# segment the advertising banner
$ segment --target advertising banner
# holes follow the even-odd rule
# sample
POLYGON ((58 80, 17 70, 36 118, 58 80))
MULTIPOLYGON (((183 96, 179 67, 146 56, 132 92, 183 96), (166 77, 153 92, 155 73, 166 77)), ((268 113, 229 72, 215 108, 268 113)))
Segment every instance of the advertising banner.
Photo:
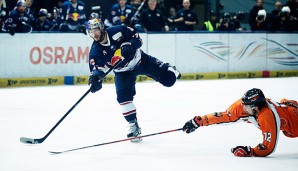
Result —
MULTIPOLYGON (((182 74, 182 79, 214 79, 237 78, 273 77, 298 76, 298 33, 249 33, 245 32, 229 33, 208 33, 196 32, 192 33, 186 32, 174 33, 157 33, 144 33, 140 34, 143 41, 142 50, 152 56, 176 66, 182 74)), ((88 59, 89 53, 93 40, 89 37, 83 34, 65 33, 32 33, 30 34, 18 34, 11 36, 8 34, 1 34, 0 39, 0 87, 21 86, 72 84, 87 84, 89 74, 88 59)), ((107 83, 115 81, 112 73, 103 81, 107 83)), ((150 79, 145 76, 139 76, 137 81, 142 81, 150 79)))

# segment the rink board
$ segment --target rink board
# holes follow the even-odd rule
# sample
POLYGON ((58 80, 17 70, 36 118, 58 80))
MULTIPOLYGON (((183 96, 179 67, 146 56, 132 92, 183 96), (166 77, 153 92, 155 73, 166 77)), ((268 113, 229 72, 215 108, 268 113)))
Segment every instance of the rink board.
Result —
MULTIPOLYGON (((271 77, 275 78, 282 77, 298 77, 298 70, 290 70, 288 71, 263 71, 241 72, 223 72, 201 73, 192 73, 182 74, 180 81, 181 80, 199 80, 220 79, 230 79, 253 78, 264 78, 271 77)), ((33 86, 40 86, 63 85, 69 85, 88 84, 88 76, 67 76, 63 77, 55 77, 33 78, 22 78, 4 79, 0 79, 0 87, 10 87, 33 86)), ((114 83, 114 75, 110 74, 103 79, 103 83, 114 83)), ((138 82, 148 81, 153 79, 146 76, 138 76, 136 80, 138 82)))
MULTIPOLYGON (((143 41, 142 50, 152 56, 176 66, 182 74, 182 80, 205 79, 251 78, 268 77, 290 77, 297 76, 298 68, 298 33, 251 33, 247 32, 227 33, 178 32, 165 33, 144 33, 140 34, 143 41)), ((7 34, 2 34, 0 38, 0 87, 32 86, 49 85, 62 85, 87 84, 90 73, 88 57, 92 40, 88 37, 81 34, 47 33, 33 33, 31 34, 16 34, 14 37, 7 34)), ((114 82, 113 74, 104 79, 104 82, 109 83, 114 82)), ((144 76, 139 76, 136 81, 144 81, 150 79, 144 76)))

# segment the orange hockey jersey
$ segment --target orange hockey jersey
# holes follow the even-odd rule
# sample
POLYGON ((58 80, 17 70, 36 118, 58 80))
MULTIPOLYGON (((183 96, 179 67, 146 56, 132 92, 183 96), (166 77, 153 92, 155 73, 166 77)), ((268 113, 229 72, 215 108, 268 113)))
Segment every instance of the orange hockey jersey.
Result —
POLYGON ((253 148, 254 156, 267 156, 274 152, 278 142, 279 132, 282 131, 288 137, 298 137, 298 110, 297 108, 298 104, 295 100, 290 100, 282 99, 279 103, 271 101, 270 99, 267 99, 267 106, 262 109, 257 115, 256 117, 248 115, 244 110, 240 98, 230 106, 226 111, 222 112, 216 112, 211 114, 207 114, 201 117, 201 121, 197 115, 196 119, 197 123, 200 123, 200 126, 209 126, 207 125, 226 123, 241 121, 252 123, 262 131, 263 138, 263 142, 259 144, 253 148))

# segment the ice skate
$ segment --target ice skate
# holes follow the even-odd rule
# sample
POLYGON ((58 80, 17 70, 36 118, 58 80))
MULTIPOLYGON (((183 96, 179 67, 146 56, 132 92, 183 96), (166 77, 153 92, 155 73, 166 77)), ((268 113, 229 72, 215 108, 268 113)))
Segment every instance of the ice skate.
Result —
POLYGON ((180 79, 181 77, 181 73, 177 70, 176 66, 173 66, 168 63, 166 63, 169 67, 168 66, 168 71, 170 71, 174 72, 175 75, 177 79, 180 79))
MULTIPOLYGON (((131 138, 136 137, 141 135, 141 129, 138 124, 136 120, 135 122, 133 122, 129 123, 129 133, 127 135, 128 138, 131 138)), ((143 140, 140 138, 134 138, 136 139, 132 139, 131 142, 139 142, 143 140)))

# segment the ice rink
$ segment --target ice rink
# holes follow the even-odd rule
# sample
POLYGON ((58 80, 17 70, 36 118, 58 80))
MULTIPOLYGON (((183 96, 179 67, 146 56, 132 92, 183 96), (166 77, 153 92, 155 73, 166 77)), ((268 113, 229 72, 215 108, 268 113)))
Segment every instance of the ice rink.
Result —
MULTIPOLYGON (((118 171, 122 170, 129 171, 135 170, 148 171, 216 170, 243 170, 298 171, 298 139, 286 138, 281 132, 276 152, 269 156, 264 158, 253 157, 249 158, 234 157, 230 149, 238 145, 249 145, 253 147, 262 142, 262 136, 261 131, 251 124, 243 123, 202 127, 191 134, 186 134, 181 131, 147 137, 140 143, 132 143, 128 141, 106 145, 55 155, 51 155, 48 151, 62 151, 74 148, 118 140, 125 139, 128 130, 128 126, 121 113, 116 97, 114 84, 104 84, 102 90, 96 93, 87 95, 83 100, 65 119, 43 143, 34 145, 23 144, 19 141, 19 137, 42 138, 88 89, 88 85, 70 86, 59 86, 12 88, 0 88, 1 99, 0 108, 0 171, 118 171)), ((256 87, 262 89, 266 97, 279 101, 282 97, 298 100, 298 77, 290 78, 243 79, 223 80, 179 81, 171 88, 166 88, 155 82, 147 82, 137 83, 137 92, 134 101, 137 108, 139 124, 142 129, 142 135, 181 128, 185 122, 197 115, 201 115, 218 111, 223 111, 231 104, 242 96, 246 90, 256 87)))

